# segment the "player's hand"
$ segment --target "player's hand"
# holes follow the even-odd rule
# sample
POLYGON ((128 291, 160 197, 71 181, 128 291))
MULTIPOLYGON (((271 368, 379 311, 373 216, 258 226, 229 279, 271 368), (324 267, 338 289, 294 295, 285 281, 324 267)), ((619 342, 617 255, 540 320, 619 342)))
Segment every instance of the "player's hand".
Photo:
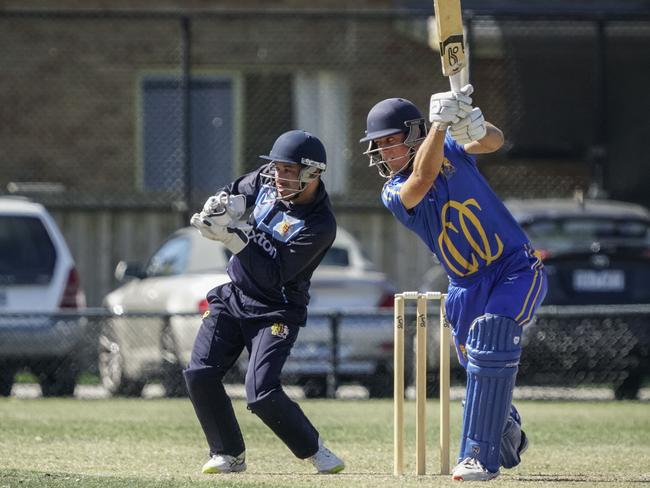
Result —
POLYGON ((211 217, 215 217, 215 223, 224 226, 228 226, 242 217, 246 210, 246 197, 243 195, 231 195, 222 190, 219 194, 212 196, 205 202, 202 213, 211 217))
POLYGON ((439 93, 432 95, 430 102, 429 121, 433 124, 439 127, 445 127, 457 123, 472 111, 472 99, 470 96, 473 91, 472 85, 465 85, 458 94, 451 91, 439 93))
POLYGON ((249 241, 249 234, 252 230, 252 226, 243 221, 232 221, 227 227, 218 223, 220 221, 218 216, 211 216, 202 212, 193 214, 190 220, 191 225, 196 228, 203 237, 212 240, 221 242, 231 251, 236 254, 245 248, 249 241))
POLYGON ((450 134, 455 141, 460 144, 465 144, 482 139, 486 135, 487 131, 486 122, 480 108, 476 107, 465 118, 454 124, 452 124, 449 130, 450 134))
POLYGON ((225 226, 213 224, 206 216, 204 212, 193 214, 190 220, 190 224, 197 229, 202 236, 208 239, 219 241, 225 236, 225 226))

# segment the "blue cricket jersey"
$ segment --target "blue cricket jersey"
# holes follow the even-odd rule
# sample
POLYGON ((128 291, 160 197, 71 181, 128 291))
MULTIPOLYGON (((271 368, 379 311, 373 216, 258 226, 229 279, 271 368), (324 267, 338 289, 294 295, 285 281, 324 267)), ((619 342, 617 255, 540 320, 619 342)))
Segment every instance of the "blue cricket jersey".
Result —
POLYGON ((437 256, 454 285, 466 285, 472 282, 494 263, 522 249, 528 242, 528 238, 505 206, 494 193, 478 170, 474 157, 469 154, 447 134, 445 138, 444 149, 445 161, 432 187, 414 208, 407 210, 399 198, 400 190, 410 173, 399 173, 385 183, 382 192, 382 202, 400 222, 416 233, 437 256))

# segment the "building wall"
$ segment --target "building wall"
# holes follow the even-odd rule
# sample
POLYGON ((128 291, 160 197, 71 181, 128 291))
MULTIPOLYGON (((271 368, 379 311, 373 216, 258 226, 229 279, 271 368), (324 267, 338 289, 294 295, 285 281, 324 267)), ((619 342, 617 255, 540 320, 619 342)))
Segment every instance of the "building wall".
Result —
MULTIPOLYGON (((185 224, 188 211, 199 206, 207 194, 195 193, 187 208, 182 180, 171 193, 146 192, 140 187, 142 117, 139 84, 145 75, 160 74, 177 77, 179 96, 175 110, 182 111, 183 30, 180 18, 168 10, 182 8, 191 18, 191 70, 193 74, 234 74, 241 80, 239 145, 241 158, 234 163, 239 173, 256 167, 279 133, 294 127, 300 111, 295 108, 294 81, 335 75, 351 103, 339 114, 348 132, 343 141, 324 141, 336 150, 330 157, 332 171, 345 166, 347 183, 334 199, 340 224, 362 241, 370 256, 403 289, 416 288, 432 261, 427 250, 380 206, 379 194, 383 180, 368 165, 358 141, 363 134, 367 110, 380 99, 399 96, 412 100, 426 113, 430 93, 448 89, 447 80, 440 75, 439 60, 427 43, 427 19, 421 16, 328 13, 327 9, 392 8, 391 1, 162 1, 153 10, 148 1, 0 1, 0 59, 4 71, 0 83, 0 192, 5 192, 9 182, 54 182, 63 184, 64 192, 32 195, 53 210, 75 255, 92 305, 99 305, 102 296, 115 285, 111 274, 118 259, 145 260, 170 232, 185 224), (90 9, 148 9, 149 14, 82 13, 90 9), (50 14, 17 14, 16 9, 51 9, 50 14), (323 8, 320 14, 305 16, 305 9, 323 8), (260 13, 259 8, 295 9, 260 13), (197 16, 191 9, 213 10, 197 16)), ((598 56, 593 23, 581 21, 577 27, 569 22, 475 19, 471 77, 476 89, 475 100, 489 119, 505 130, 507 141, 503 151, 479 159, 479 166, 500 197, 569 196, 576 186, 589 187, 601 145, 605 144, 603 175, 610 195, 650 205, 650 168, 641 146, 645 128, 643 107, 649 94, 633 88, 650 84, 650 70, 634 60, 643 59, 650 39, 648 21, 608 23, 609 47, 606 51, 607 92, 601 98, 593 76, 598 56), (559 51, 567 56, 554 72, 553 61, 559 51), (618 66, 634 66, 635 76, 630 78, 618 66)), ((171 170, 161 161, 160 172, 171 170)), ((171 135, 161 134, 161 145, 171 135)))

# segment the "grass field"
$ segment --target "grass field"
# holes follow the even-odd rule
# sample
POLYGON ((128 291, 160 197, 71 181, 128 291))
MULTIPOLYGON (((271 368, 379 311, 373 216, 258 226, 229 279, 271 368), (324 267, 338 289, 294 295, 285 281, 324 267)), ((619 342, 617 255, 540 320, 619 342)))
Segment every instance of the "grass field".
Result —
MULTIPOLYGON (((348 467, 343 474, 331 476, 314 476, 311 464, 295 459, 284 445, 238 400, 235 404, 247 444, 248 471, 240 474, 207 476, 200 473, 200 467, 207 457, 205 442, 188 399, 127 400, 121 399, 99 400, 51 399, 24 400, 11 398, 0 400, 0 487, 82 486, 87 487, 186 487, 190 486, 249 487, 412 487, 453 485, 448 476, 437 476, 437 402, 431 401, 428 407, 428 475, 420 478, 410 474, 398 479, 392 476, 392 403, 388 401, 358 401, 304 400, 300 403, 319 429, 331 448, 345 459, 348 467)), ((503 473, 493 484, 504 486, 548 487, 609 486, 627 487, 650 483, 650 405, 645 402, 518 402, 531 443, 520 467, 503 473)), ((412 474, 414 467, 413 402, 407 402, 407 471, 412 474)), ((460 404, 455 401, 452 405, 452 457, 457 449, 460 421, 460 404)))

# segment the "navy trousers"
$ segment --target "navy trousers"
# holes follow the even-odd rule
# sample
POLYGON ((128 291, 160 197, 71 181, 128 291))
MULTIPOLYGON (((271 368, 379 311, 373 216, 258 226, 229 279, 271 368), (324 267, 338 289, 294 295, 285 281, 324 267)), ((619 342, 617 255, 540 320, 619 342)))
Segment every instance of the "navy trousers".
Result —
POLYGON ((222 382, 223 376, 233 366, 245 347, 249 354, 249 363, 245 381, 248 408, 273 430, 297 457, 303 459, 314 455, 318 449, 318 433, 297 404, 288 398, 281 387, 280 378, 282 369, 296 340, 300 327, 263 318, 242 318, 234 315, 224 303, 214 300, 205 314, 194 344, 190 362, 184 374, 191 400, 207 440, 211 455, 218 454, 238 455, 245 450, 244 440, 230 400, 225 391, 222 382))

